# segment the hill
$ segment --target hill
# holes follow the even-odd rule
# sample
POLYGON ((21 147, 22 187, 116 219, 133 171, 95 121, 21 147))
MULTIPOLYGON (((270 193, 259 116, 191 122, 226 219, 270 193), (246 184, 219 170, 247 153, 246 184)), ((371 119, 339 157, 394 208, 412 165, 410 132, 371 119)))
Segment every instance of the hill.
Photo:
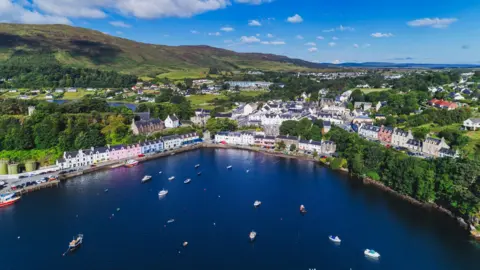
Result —
POLYGON ((21 64, 36 64, 57 63, 65 66, 95 68, 111 70, 139 75, 146 75, 153 76, 171 71, 194 70, 208 69, 210 67, 216 67, 225 70, 232 70, 246 68, 270 70, 288 70, 295 71, 310 68, 322 68, 324 65, 278 55, 255 53, 238 53, 233 51, 207 46, 169 46, 141 43, 126 39, 112 36, 94 30, 64 25, 39 25, 9 24, 1 23, 0 28, 0 63, 21 64))

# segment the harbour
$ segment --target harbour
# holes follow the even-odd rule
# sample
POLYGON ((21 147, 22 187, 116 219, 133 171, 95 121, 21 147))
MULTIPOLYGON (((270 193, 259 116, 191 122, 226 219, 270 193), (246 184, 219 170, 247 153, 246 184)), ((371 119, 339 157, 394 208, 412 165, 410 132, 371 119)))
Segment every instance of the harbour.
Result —
POLYGON ((0 210, 2 253, 5 257, 4 269, 32 269, 34 262, 51 269, 86 269, 122 269, 126 268, 145 269, 161 268, 190 269, 194 266, 213 269, 350 269, 475 269, 480 250, 464 230, 459 228, 453 220, 441 214, 416 207, 376 188, 360 183, 312 162, 293 159, 285 159, 245 150, 204 148, 143 162, 136 167, 101 170, 73 177, 56 188, 30 194, 13 206, 0 210), (80 232, 87 238, 80 248, 69 256, 62 257, 66 243, 80 232), (375 261, 365 258, 364 249, 373 249, 382 256, 375 261), (340 246, 331 241, 328 235, 338 235, 342 240, 340 246), (142 185, 139 180, 145 175, 151 175, 153 179, 142 185), (304 215, 299 214, 299 207, 302 203, 309 212, 304 215), (164 188, 169 194, 160 199, 157 193, 164 188), (202 176, 197 176, 196 164, 201 164, 202 176), (254 208, 253 203, 257 200, 262 202, 261 207, 254 208), (255 231, 255 241, 251 242, 248 235, 255 231), (191 177, 192 183, 186 186, 182 181, 191 177), (131 246, 141 246, 140 251, 132 250, 131 246), (29 256, 30 260, 21 260, 20 256, 29 256), (168 181, 173 174, 177 179, 168 181), (35 248, 42 243, 43 249, 35 248))

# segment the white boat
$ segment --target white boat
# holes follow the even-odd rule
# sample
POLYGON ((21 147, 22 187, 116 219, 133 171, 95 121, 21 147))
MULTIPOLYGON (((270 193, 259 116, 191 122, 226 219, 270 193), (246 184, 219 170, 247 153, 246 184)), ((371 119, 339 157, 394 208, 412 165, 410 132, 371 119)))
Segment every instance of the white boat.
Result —
POLYGON ((168 194, 168 190, 163 189, 157 194, 160 196, 164 196, 168 194))
POLYGON ((143 183, 151 179, 153 177, 149 175, 145 175, 142 179, 141 182, 143 183))
POLYGON ((256 232, 252 230, 249 235, 250 241, 254 241, 256 237, 257 232, 256 234, 256 232))
POLYGON ((261 205, 261 201, 256 200, 254 203, 254 207, 259 207, 261 205))
POLYGON ((191 179, 189 178, 185 180, 184 183, 185 184, 187 184, 191 182, 191 179))
POLYGON ((200 164, 196 164, 195 167, 195 168, 199 168, 200 166, 200 164))
POLYGON ((249 170, 247 168, 246 173, 249 173, 249 170))
POLYGON ((170 181, 176 179, 174 178, 176 177, 172 176, 167 179, 170 181))
POLYGON ((230 166, 227 166, 227 169, 232 169, 232 165, 228 165, 230 166))
POLYGON ((380 257, 380 254, 377 252, 373 250, 367 249, 365 249, 364 254, 369 257, 371 258, 375 258, 375 259, 380 257))
POLYGON ((168 223, 172 223, 175 222, 175 219, 170 219, 166 222, 168 223))
POLYGON ((131 159, 129 161, 128 159, 124 165, 129 168, 133 167, 137 165, 138 165, 139 162, 135 160, 131 159))
POLYGON ((164 172, 160 171, 159 174, 162 174, 164 172))
POLYGON ((329 238, 332 242, 336 243, 340 243, 341 241, 341 240, 338 236, 334 236, 330 235, 329 238))

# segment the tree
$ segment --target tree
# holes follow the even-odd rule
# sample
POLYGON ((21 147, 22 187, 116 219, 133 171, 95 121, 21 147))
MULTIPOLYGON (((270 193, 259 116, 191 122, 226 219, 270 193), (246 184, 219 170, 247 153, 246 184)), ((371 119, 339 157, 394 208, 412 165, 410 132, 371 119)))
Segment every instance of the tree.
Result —
POLYGON ((284 150, 286 147, 286 145, 284 141, 282 140, 280 140, 277 144, 277 148, 280 150, 284 150))
POLYGON ((316 152, 316 148, 312 154, 313 158, 316 158, 318 155, 317 150, 316 152))
POLYGON ((426 136, 430 131, 428 128, 424 127, 420 128, 418 128, 414 129, 412 133, 415 139, 422 140, 424 140, 426 136))
POLYGON ((289 151, 290 150, 292 152, 294 152, 296 149, 296 145, 295 144, 291 144, 290 147, 289 151))

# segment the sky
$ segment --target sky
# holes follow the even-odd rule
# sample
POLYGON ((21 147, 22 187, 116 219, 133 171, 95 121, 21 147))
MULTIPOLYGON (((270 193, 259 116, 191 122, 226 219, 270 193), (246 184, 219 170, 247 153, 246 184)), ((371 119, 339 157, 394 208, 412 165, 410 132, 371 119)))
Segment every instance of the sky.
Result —
POLYGON ((57 23, 94 29, 112 35, 148 43, 170 45, 207 45, 240 52, 257 52, 279 54, 314 62, 340 63, 345 62, 374 62, 470 64, 480 64, 480 0, 410 0, 394 1, 372 0, 195 0, 0 0, 0 22, 39 24, 57 23))

